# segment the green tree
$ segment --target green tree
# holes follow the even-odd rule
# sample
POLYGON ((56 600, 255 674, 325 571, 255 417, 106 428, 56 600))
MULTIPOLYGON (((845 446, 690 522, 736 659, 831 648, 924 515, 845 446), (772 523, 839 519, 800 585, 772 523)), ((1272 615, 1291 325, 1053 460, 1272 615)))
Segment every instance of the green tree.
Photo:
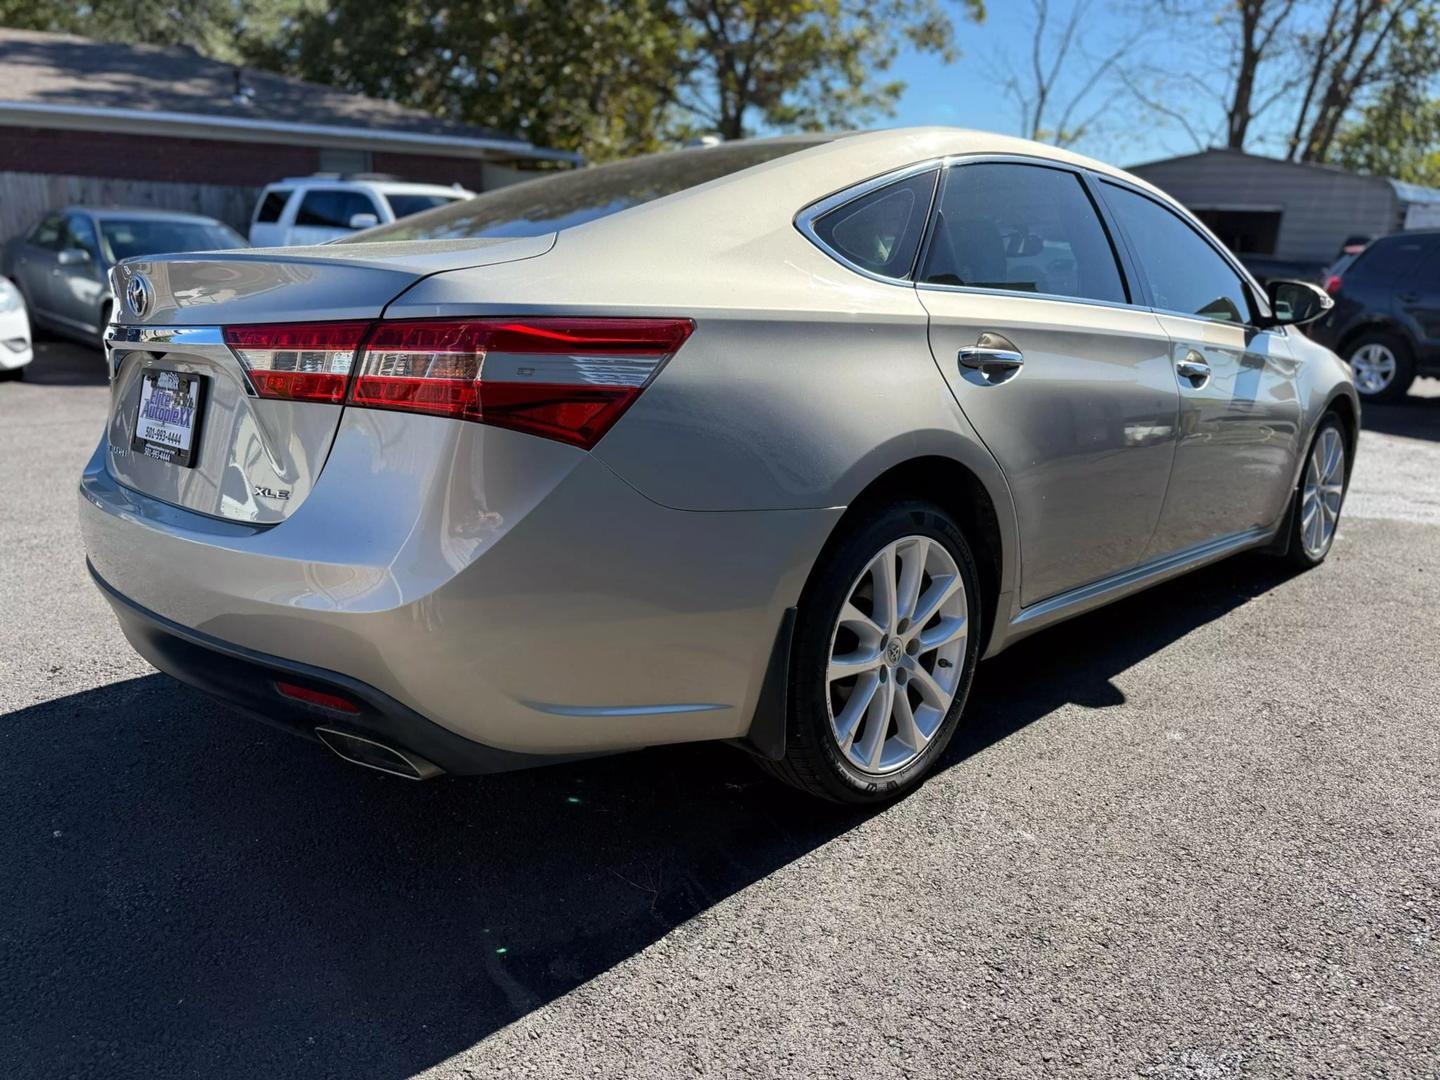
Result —
POLYGON ((298 9, 301 0, 94 0, 87 3, 61 0, 0 0, 0 26, 75 34, 107 41, 169 45, 188 45, 215 59, 236 63, 245 60, 247 43, 271 38, 280 31, 286 20, 298 9))
MULTIPOLYGON (((954 57, 953 12, 938 0, 613 0, 581 4, 562 0, 485 0, 447 4, 337 0, 323 8, 306 8, 276 44, 251 55, 267 66, 407 104, 459 121, 498 128, 599 160, 655 149, 687 136, 712 131, 733 139, 761 127, 792 130, 852 126, 889 112, 904 85, 896 80, 880 81, 903 46, 954 57)), ((951 0, 957 11, 983 18, 983 0, 951 0)))
POLYGON ((250 58, 261 65, 421 109, 452 121, 494 128, 558 148, 581 149, 597 160, 654 148, 676 81, 677 28, 668 20, 664 0, 607 0, 603 3, 568 3, 563 0, 534 0, 431 3, 334 0, 323 7, 307 5, 269 46, 251 46, 250 58))
POLYGON ((1405 181, 1432 186, 1440 186, 1440 101, 1425 98, 1403 84, 1394 84, 1385 90, 1375 102, 1365 108, 1356 120, 1342 127, 1336 139, 1332 157, 1334 163, 1356 171, 1392 177, 1405 181))
POLYGON ((1398 26, 1372 80, 1376 87, 1357 114, 1337 122, 1326 149, 1326 160, 1358 171, 1390 176, 1407 181, 1432 185, 1440 183, 1440 101, 1436 97, 1436 82, 1440 72, 1440 5, 1426 4, 1414 11, 1412 19, 1398 26))
MULTIPOLYGON (((673 100, 692 125, 708 128, 731 140, 754 132, 753 120, 772 128, 813 130, 850 127, 890 113, 905 84, 898 80, 876 81, 889 72, 901 47, 937 54, 950 61, 956 56, 953 13, 938 0, 675 0, 672 13, 680 22, 680 66, 685 76, 673 100)), ((954 9, 978 21, 985 17, 984 0, 959 0, 954 9)))
POLYGON ((53 0, 0 0, 0 22, 116 40, 189 44, 217 58, 260 66, 415 107, 456 122, 489 127, 602 160, 655 149, 709 131, 732 139, 759 130, 846 128, 889 115, 905 84, 887 76, 902 47, 954 58, 956 16, 983 19, 983 0, 481 0, 184 0, 96 0, 88 4, 53 0))

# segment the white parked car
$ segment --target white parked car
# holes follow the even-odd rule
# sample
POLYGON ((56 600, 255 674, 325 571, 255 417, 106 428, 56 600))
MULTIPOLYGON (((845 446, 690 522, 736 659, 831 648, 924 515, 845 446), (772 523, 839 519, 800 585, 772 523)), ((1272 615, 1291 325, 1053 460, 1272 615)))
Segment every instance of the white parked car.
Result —
POLYGON ((346 236, 358 230, 392 222, 411 215, 472 197, 474 193, 461 187, 407 182, 373 177, 339 177, 323 175, 282 180, 266 186, 256 204, 249 231, 250 244, 264 247, 305 245, 323 243, 346 236))
POLYGON ((22 296, 8 278, 0 277, 0 379, 22 379, 25 368, 33 358, 31 331, 28 316, 22 296))

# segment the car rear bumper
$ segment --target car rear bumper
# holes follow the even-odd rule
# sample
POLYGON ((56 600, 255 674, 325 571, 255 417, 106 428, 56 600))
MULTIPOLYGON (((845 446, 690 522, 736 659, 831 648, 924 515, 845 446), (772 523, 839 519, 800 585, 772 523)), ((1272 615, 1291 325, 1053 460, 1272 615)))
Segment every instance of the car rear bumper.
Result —
POLYGON ((273 708, 273 671, 295 670, 320 685, 349 687, 381 717, 410 716, 485 749, 513 755, 576 755, 680 741, 741 738, 750 729, 776 633, 841 510, 706 513, 671 510, 643 497, 592 455, 513 432, 395 413, 371 413, 355 420, 368 434, 342 428, 314 493, 287 521, 268 527, 249 526, 189 512, 132 491, 109 475, 103 440, 81 479, 81 525, 89 559, 137 649, 161 668, 236 701, 226 686, 204 686, 208 657, 226 655, 256 666, 263 708, 241 696, 251 713, 273 708), (397 448, 437 446, 413 428, 439 424, 453 430, 446 452, 403 475, 385 471, 381 453, 404 460, 397 448), (522 480, 508 464, 550 459, 522 480), (140 632, 138 624, 159 625, 165 633, 140 632))
POLYGON ((472 775, 520 769, 557 760, 550 756, 521 755, 487 747, 454 734, 358 679, 228 643, 174 623, 127 599, 104 580, 87 561, 93 579, 114 611, 123 633, 138 653, 158 669, 262 721, 316 742, 316 728, 352 733, 407 752, 450 773, 472 775), (287 697, 279 688, 288 684, 338 697, 354 707, 344 711, 287 697))

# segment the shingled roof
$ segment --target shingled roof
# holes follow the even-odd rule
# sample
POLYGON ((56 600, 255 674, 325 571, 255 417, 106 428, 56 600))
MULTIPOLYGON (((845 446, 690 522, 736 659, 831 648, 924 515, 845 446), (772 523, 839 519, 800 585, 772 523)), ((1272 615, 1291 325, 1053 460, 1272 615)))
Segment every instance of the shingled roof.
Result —
POLYGON ((387 143, 394 136, 409 141, 466 141, 514 156, 571 159, 574 155, 538 149, 526 141, 489 129, 447 122, 426 113, 373 98, 254 69, 240 69, 206 57, 186 46, 114 44, 70 35, 0 28, 0 109, 15 115, 81 116, 101 111, 131 116, 182 117, 201 123, 208 118, 221 127, 282 130, 300 128, 346 130, 387 143))

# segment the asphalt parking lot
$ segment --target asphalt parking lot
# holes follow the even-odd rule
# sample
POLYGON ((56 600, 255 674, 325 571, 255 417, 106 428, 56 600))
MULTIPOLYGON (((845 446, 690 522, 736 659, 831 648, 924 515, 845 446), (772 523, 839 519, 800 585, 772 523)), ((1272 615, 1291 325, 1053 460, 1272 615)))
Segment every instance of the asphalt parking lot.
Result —
POLYGON ((74 482, 98 435, 107 395, 98 355, 51 341, 24 382, 0 387, 0 1077, 788 1076, 859 1077, 1437 1077, 1440 1065, 1440 384, 1426 383, 1404 405, 1371 409, 1336 551, 1321 570, 1297 577, 1259 556, 1242 556, 1031 639, 981 668, 966 727, 937 776, 905 802, 869 816, 818 805, 764 780, 742 756, 720 747, 675 748, 494 778, 411 784, 346 766, 321 749, 235 717, 135 658, 87 577, 75 526, 74 482))

